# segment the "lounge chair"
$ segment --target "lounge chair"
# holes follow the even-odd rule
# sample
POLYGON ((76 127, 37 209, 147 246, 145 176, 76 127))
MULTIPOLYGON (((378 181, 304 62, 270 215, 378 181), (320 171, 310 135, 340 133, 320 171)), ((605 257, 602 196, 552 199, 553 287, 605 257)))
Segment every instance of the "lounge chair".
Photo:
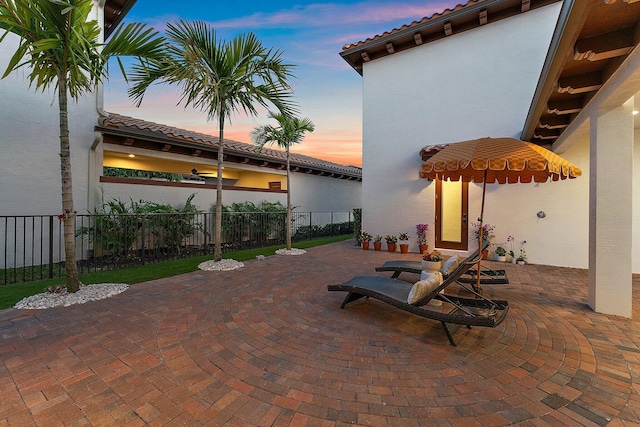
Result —
MULTIPOLYGON (((421 261, 402 260, 392 260, 386 262, 381 266, 375 268, 375 272, 393 272, 391 278, 398 278, 402 272, 420 274, 422 270, 422 265, 421 261)), ((493 270, 485 267, 481 267, 480 274, 480 284, 508 284, 509 282, 505 270, 493 270)), ((471 283, 477 283, 476 276, 478 271, 470 268, 463 276, 458 279, 460 282, 471 283)), ((467 260, 477 256, 477 249, 467 260)))
POLYGON ((342 284, 328 285, 328 291, 340 291, 348 293, 341 305, 341 310, 349 303, 364 297, 374 298, 419 316, 440 321, 452 346, 456 345, 447 324, 456 324, 465 325, 469 328, 473 326, 495 327, 503 321, 508 311, 508 302, 500 300, 493 301, 486 298, 464 283, 459 282, 459 278, 481 259, 476 254, 476 258, 464 260, 440 285, 413 304, 408 304, 408 297, 414 284, 391 278, 376 276, 357 276, 342 284), (439 293, 455 283, 471 294, 473 298, 467 298, 439 293), (453 308, 447 312, 447 306, 437 307, 432 308, 426 304, 433 300, 439 300, 453 308))
MULTIPOLYGON (((398 278, 401 273, 411 273, 420 274, 422 270, 421 261, 401 260, 394 260, 390 261, 387 261, 381 266, 375 268, 375 272, 393 272, 391 278, 398 278)), ((509 284, 509 281, 506 275, 506 271, 502 269, 495 270, 484 267, 481 267, 480 280, 480 284, 509 284)), ((477 270, 471 269, 464 275, 470 277, 461 277, 458 281, 469 283, 476 283, 476 278, 477 270)))

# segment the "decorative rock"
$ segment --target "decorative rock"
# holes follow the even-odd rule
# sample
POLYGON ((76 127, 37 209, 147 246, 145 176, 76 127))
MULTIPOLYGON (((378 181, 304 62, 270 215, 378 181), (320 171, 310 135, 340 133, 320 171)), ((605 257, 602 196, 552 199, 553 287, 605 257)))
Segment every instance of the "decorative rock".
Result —
POLYGON ((129 284, 112 284, 107 283, 103 284, 83 285, 76 293, 68 293, 65 287, 59 291, 57 286, 53 292, 47 292, 30 296, 23 299, 13 306, 17 309, 44 309, 58 307, 64 307, 76 304, 80 304, 103 299, 116 295, 123 292, 128 289, 129 284))
POLYGON ((282 249, 276 250, 276 254, 281 255, 301 255, 306 253, 306 251, 301 249, 292 248, 291 250, 282 249))
POLYGON ((244 267, 244 263, 231 259, 223 259, 219 261, 214 261, 212 260, 203 262, 198 265, 198 269, 206 271, 229 271, 237 269, 244 267))

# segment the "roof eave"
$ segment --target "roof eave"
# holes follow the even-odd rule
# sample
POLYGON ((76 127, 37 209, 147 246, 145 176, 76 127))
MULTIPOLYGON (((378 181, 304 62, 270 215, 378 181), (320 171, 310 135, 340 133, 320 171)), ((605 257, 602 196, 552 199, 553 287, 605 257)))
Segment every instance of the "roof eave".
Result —
POLYGON ((352 56, 358 56, 370 49, 382 46, 405 37, 409 34, 413 34, 417 32, 432 30, 440 26, 449 21, 459 18, 477 14, 482 10, 494 4, 500 3, 505 0, 486 0, 463 8, 456 11, 430 19, 424 22, 406 28, 356 46, 352 48, 343 50, 340 54, 346 62, 354 68, 358 73, 362 75, 362 68, 358 67, 352 59, 352 56))
POLYGON ((556 88, 556 83, 564 65, 564 55, 570 50, 577 40, 579 31, 588 11, 588 2, 564 0, 557 23, 532 101, 521 136, 521 140, 530 141, 543 112, 547 107, 547 100, 549 96, 556 88))
MULTIPOLYGON (((137 0, 125 0, 121 7, 113 7, 113 9, 119 10, 114 19, 113 19, 109 28, 104 27, 104 37, 106 41, 109 37, 122 21, 127 14, 130 10, 135 4, 137 0)), ((106 0, 105 4, 105 8, 116 2, 110 0, 106 0)))

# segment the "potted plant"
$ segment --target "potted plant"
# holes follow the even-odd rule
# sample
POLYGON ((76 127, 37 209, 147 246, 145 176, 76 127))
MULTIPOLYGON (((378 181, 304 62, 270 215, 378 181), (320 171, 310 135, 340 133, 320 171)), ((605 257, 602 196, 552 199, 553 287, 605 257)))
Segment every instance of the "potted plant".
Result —
POLYGON ((432 272, 439 271, 441 267, 442 261, 442 257, 440 251, 435 250, 430 253, 426 252, 426 250, 423 254, 422 263, 422 270, 428 272, 432 272))
POLYGON ((396 248, 397 238, 397 236, 393 235, 386 235, 385 238, 387 245, 388 251, 391 252, 395 252, 396 248))
POLYGON ((409 237, 408 233, 404 232, 403 232, 398 235, 400 249, 401 253, 408 253, 408 249, 409 245, 408 243, 409 237))
POLYGON ((506 253, 507 255, 506 249, 501 245, 503 244, 499 244, 496 249, 495 251, 496 255, 496 261, 502 262, 506 262, 506 253))
MULTIPOLYGON (((526 255, 526 251, 524 247, 523 246, 520 250, 520 253, 516 260, 519 265, 524 265, 526 262, 527 257, 526 255)), ((524 241, 523 244, 527 242, 525 241, 524 241)))
POLYGON ((513 236, 511 235, 509 235, 507 239, 507 241, 510 245, 510 249, 508 253, 511 258, 511 263, 514 264, 515 264, 517 259, 515 255, 514 248, 514 244, 515 240, 513 236))
POLYGON ((363 250, 367 250, 369 249, 369 245, 372 238, 372 235, 365 231, 364 230, 361 234, 360 239, 362 243, 362 248, 363 250))
POLYGON ((380 251, 382 243, 381 242, 383 237, 379 234, 374 237, 374 250, 376 251, 380 251))
MULTIPOLYGON (((474 235, 477 242, 481 237, 483 242, 489 242, 495 236, 494 232, 495 226, 487 223, 482 224, 482 227, 480 227, 481 223, 479 218, 477 223, 471 223, 474 228, 474 235)), ((482 255, 482 259, 487 259, 488 255, 488 250, 483 250, 482 255)))
POLYGON ((419 251, 421 254, 428 250, 428 246, 426 240, 426 234, 428 231, 428 224, 417 224, 416 226, 419 251))

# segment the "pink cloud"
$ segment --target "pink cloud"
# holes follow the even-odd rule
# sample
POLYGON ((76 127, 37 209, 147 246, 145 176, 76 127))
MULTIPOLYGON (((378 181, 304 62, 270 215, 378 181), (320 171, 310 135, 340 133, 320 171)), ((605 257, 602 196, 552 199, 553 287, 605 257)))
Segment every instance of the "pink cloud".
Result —
POLYGON ((240 18, 211 22, 216 28, 254 28, 285 27, 292 28, 337 26, 351 24, 365 24, 389 22, 404 19, 411 21, 440 12, 450 6, 451 2, 442 1, 435 3, 425 3, 421 4, 401 3, 381 5, 372 4, 365 2, 345 5, 332 3, 317 3, 295 8, 291 10, 282 10, 270 14, 258 13, 240 18))

